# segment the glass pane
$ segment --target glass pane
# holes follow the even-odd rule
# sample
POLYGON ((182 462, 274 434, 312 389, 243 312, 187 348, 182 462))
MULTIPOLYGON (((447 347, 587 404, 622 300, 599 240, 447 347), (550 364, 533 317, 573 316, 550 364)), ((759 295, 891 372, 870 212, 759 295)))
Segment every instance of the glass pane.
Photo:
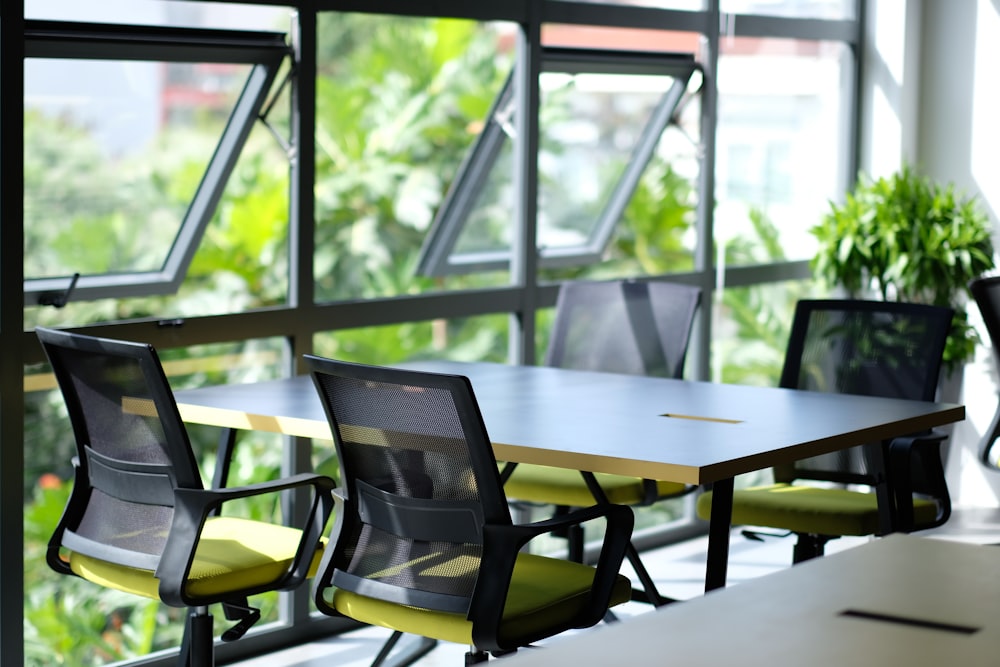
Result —
MULTIPOLYGON (((26 87, 25 155, 25 274, 31 278, 160 270, 175 241, 180 225, 228 120, 229 113, 251 67, 232 65, 90 61, 46 61, 28 60, 38 75, 26 87), (160 73, 147 97, 134 96, 127 73, 132 65, 142 73, 160 73), (106 98, 87 88, 102 76, 115 78, 106 98)), ((283 148, 263 123, 255 123, 177 295, 71 301, 65 308, 31 307, 25 309, 26 329, 37 325, 60 326, 148 316, 171 318, 236 312, 287 302, 288 159, 283 148)), ((267 119, 287 137, 287 99, 278 103, 267 119)))
MULTIPOLYGON (((29 279, 64 275, 156 270, 162 266, 198 181, 178 184, 165 178, 162 166, 169 155, 202 173, 214 147, 181 135, 191 124, 174 120, 184 113, 167 105, 171 71, 184 67, 150 62, 74 61, 28 59, 25 68, 25 274, 29 279), (163 134, 173 135, 177 143, 161 140, 163 134)), ((221 94, 204 108, 227 114, 233 98, 226 99, 221 94)), ((231 80, 241 83, 249 71, 246 67, 232 69, 231 80)), ((230 82, 229 89, 235 93, 240 89, 230 82)))
MULTIPOLYGON (((603 245, 598 224, 636 149, 656 107, 675 80, 671 77, 650 75, 543 72, 540 78, 541 105, 540 118, 538 244, 544 256, 557 256, 561 249, 589 249, 591 253, 601 252, 603 245)), ((499 159, 490 171, 488 184, 481 192, 455 247, 456 253, 481 252, 510 253, 513 209, 510 158, 514 141, 507 140, 499 159)))
POLYGON ((459 361, 484 361, 505 363, 507 359, 509 322, 506 314, 444 320, 446 319, 343 330, 316 335, 314 339, 316 354, 340 360, 385 365, 419 359, 443 359, 459 361))
POLYGON ((160 270, 163 265, 188 207, 251 67, 243 65, 29 59, 25 63, 25 277, 32 278, 160 270))
POLYGON ((288 30, 291 13, 287 7, 213 2, 198 2, 171 0, 104 0, 100 2, 77 2, 70 0, 25 0, 25 18, 34 19, 151 25, 179 27, 254 30, 288 30))
MULTIPOLYGON (((691 54, 616 48, 653 42, 628 39, 635 34, 660 37, 657 46, 680 47, 697 42, 680 33, 620 30, 551 25, 554 43, 573 45, 568 48, 545 46, 540 77, 537 239, 540 267, 545 279, 580 277, 581 271, 603 276, 688 270, 692 267, 689 229, 693 223, 700 134, 699 95, 702 77, 691 54), (577 48, 597 43, 603 48, 577 48)), ((513 214, 517 207, 512 161, 517 129, 514 125, 515 100, 512 79, 504 88, 436 221, 420 270, 432 274, 479 271, 508 265, 515 232, 513 214)))
POLYGON ((851 55, 843 44, 794 40, 741 38, 721 40, 722 54, 719 61, 715 233, 718 244, 739 246, 740 252, 726 253, 727 263, 750 264, 812 258, 817 244, 808 230, 819 221, 838 191, 846 157, 845 123, 841 114, 845 108, 847 73, 851 55), (774 231, 775 239, 761 235, 764 227, 774 231))
MULTIPOLYGON (((694 95, 683 101, 659 139, 652 155, 601 253, 575 266, 543 267, 539 276, 544 281, 589 278, 607 279, 684 272, 694 268, 694 229, 697 203, 697 186, 699 170, 700 110, 700 96, 694 95)), ((587 166, 578 169, 589 174, 593 181, 584 189, 593 193, 600 191, 595 179, 607 175, 614 179, 622 165, 613 163, 615 156, 613 149, 608 155, 610 164, 599 175, 582 153, 576 157, 587 166)), ((622 115, 617 129, 608 129, 606 133, 618 141, 629 136, 631 120, 622 115)), ((632 100, 638 108, 641 95, 632 100)), ((616 156, 624 160, 628 155, 623 152, 616 156)))
POLYGON ((721 0, 720 5, 721 11, 726 13, 768 15, 799 18, 842 19, 851 19, 855 18, 857 0, 721 0))
POLYGON ((511 67, 517 26, 445 19, 426 19, 333 13, 320 15, 317 92, 316 175, 316 292, 318 301, 384 296, 508 283, 507 271, 439 280, 416 275, 415 268, 424 237, 466 152, 481 130, 483 120, 511 67))
POLYGON ((252 133, 247 147, 238 162, 234 176, 226 187, 220 205, 205 234, 206 241, 199 246, 184 281, 175 295, 113 298, 71 302, 59 309, 43 306, 26 307, 24 313, 26 330, 39 326, 71 326, 144 317, 167 319, 235 313, 287 302, 288 278, 287 265, 288 179, 287 161, 265 128, 257 127, 252 133))
POLYGON ((720 300, 711 305, 713 309, 713 338, 711 344, 712 381, 736 384, 777 387, 779 382, 792 319, 796 304, 800 299, 825 297, 813 281, 793 281, 725 289, 720 300))
MULTIPOLYGON (((56 575, 45 562, 46 546, 66 503, 73 484, 71 457, 76 454, 63 400, 47 365, 42 364, 25 369, 25 406, 24 605, 25 665, 38 666, 61 664, 88 667, 113 663, 180 646, 185 610, 103 588, 80 578, 56 575)), ((163 366, 174 389, 203 385, 277 378, 284 364, 284 340, 272 339, 161 351, 163 366)), ((249 431, 239 438, 230 478, 237 483, 262 482, 279 476, 282 446, 280 437, 249 431)), ((220 429, 194 426, 188 430, 206 485, 211 479, 220 429)), ((239 508, 244 515, 271 520, 278 504, 261 498, 239 508)), ((253 604, 262 610, 263 623, 278 621, 277 594, 255 595, 253 604)), ((216 635, 225 630, 225 623, 216 622, 216 635)), ((221 608, 210 610, 219 619, 224 617, 221 608)))

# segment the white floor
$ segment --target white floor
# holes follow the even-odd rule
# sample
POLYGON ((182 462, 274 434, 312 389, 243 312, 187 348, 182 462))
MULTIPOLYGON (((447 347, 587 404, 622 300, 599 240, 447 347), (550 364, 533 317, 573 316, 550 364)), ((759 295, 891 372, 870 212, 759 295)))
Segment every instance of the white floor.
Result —
MULTIPOLYGON (((237 663, 239 667, 368 667, 390 633, 380 628, 369 628, 305 644, 287 650, 237 663)), ((707 538, 699 538, 643 554, 643 562, 653 575, 662 595, 681 600, 703 594, 707 538)), ((762 542, 749 540, 734 530, 731 541, 728 575, 728 585, 737 585, 742 581, 767 574, 789 566, 794 538, 769 538, 762 542)), ((458 667, 464 664, 465 646, 441 643, 417 663, 420 667, 458 667)), ((616 615, 622 619, 649 611, 653 608, 645 604, 629 603, 615 608, 616 615)), ((826 553, 831 553, 863 543, 868 538, 846 538, 829 542, 826 553)), ((567 633, 548 641, 559 641, 573 634, 567 633)))

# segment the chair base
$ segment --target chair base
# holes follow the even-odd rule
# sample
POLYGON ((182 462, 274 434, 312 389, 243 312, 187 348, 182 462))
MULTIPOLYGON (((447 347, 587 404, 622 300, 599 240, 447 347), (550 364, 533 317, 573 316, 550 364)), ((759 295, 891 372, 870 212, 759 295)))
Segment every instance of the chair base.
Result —
MULTIPOLYGON (((631 601, 652 604, 655 608, 677 601, 660 594, 651 576, 641 560, 638 551, 630 541, 627 547, 626 556, 643 588, 634 588, 631 597, 631 601)), ((579 525, 553 533, 554 536, 561 537, 567 540, 568 560, 580 563, 584 562, 584 529, 579 525)), ((558 506, 556 514, 569 512, 569 508, 558 506)))
POLYGON ((793 548, 793 564, 800 563, 818 557, 823 556, 825 552, 825 546, 827 542, 838 537, 836 536, 813 534, 797 534, 797 541, 793 548))
POLYGON ((206 607, 200 607, 192 610, 188 616, 181 645, 178 663, 181 667, 214 667, 214 656, 213 617, 206 607))
POLYGON ((384 644, 370 667, 405 667, 414 663, 435 648, 439 644, 437 640, 425 637, 413 637, 414 641, 400 653, 389 658, 391 653, 405 633, 395 630, 384 644))
POLYGON ((826 543, 839 537, 835 535, 796 533, 789 531, 782 533, 774 533, 743 529, 740 533, 748 539, 756 541, 764 541, 763 537, 785 538, 795 534, 797 540, 793 548, 793 565, 802 562, 824 555, 826 543))

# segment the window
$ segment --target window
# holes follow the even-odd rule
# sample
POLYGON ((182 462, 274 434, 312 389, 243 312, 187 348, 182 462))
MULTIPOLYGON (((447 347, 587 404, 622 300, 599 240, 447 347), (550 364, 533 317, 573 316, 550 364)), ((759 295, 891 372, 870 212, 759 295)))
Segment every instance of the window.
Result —
MULTIPOLYGON (((596 264, 607 248, 611 235, 648 170, 664 156, 657 150, 666 127, 677 122, 678 112, 701 85, 700 69, 692 54, 609 51, 548 47, 542 51, 542 72, 540 77, 538 227, 539 266, 547 268, 596 264)), ((511 74, 483 122, 483 129, 452 184, 424 245, 418 269, 427 276, 497 270, 509 266, 515 206, 511 160, 517 129, 513 121, 515 101, 511 74)))
POLYGON ((289 50, 282 33, 160 29, 89 24, 62 24, 33 21, 26 26, 25 99, 25 303, 59 305, 71 284, 77 297, 92 299, 174 293, 181 283, 256 120, 267 115, 269 94, 289 50))
POLYGON ((741 37, 721 39, 718 72, 718 120, 716 136, 717 179, 715 220, 716 240, 730 248, 725 259, 727 265, 746 265, 808 259, 815 254, 816 242, 808 230, 819 221, 841 186, 848 154, 843 113, 846 99, 850 97, 845 71, 851 67, 852 59, 847 48, 840 43, 802 40, 741 37), (761 217, 773 231, 773 238, 761 234, 761 217))

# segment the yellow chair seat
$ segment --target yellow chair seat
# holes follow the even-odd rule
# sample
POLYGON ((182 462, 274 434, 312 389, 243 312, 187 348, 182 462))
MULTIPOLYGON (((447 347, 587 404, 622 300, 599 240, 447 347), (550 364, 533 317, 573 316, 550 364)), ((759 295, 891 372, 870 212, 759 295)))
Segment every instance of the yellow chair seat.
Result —
MULTIPOLYGON (((859 536, 879 534, 879 521, 876 494, 849 490, 785 484, 772 485, 739 489, 734 492, 732 525, 766 526, 801 533, 840 536, 859 536)), ((913 502, 915 523, 930 523, 936 518, 937 506, 933 501, 917 499, 913 502)), ((699 517, 705 519, 710 517, 712 493, 707 491, 698 498, 697 511, 699 517)))
MULTIPOLYGON (((579 471, 538 465, 519 464, 503 487, 508 498, 530 502, 575 507, 586 507, 596 503, 579 471)), ((643 480, 639 478, 602 473, 595 473, 595 477, 612 504, 638 505, 646 501, 643 480)), ((685 485, 673 482, 657 481, 657 497, 677 495, 686 491, 685 485)))
MULTIPOLYGON (((517 559, 504 611, 500 633, 502 637, 533 636, 537 628, 551 627, 574 618, 583 606, 593 580, 594 571, 592 567, 564 560, 521 553, 517 559)), ((407 633, 460 644, 472 645, 472 624, 464 615, 404 606, 335 588, 332 603, 339 613, 359 621, 407 633)), ((631 582, 619 574, 609 606, 628 602, 631 594, 631 582)))
MULTIPOLYGON (((237 590, 267 585, 280 579, 290 567, 301 538, 301 530, 252 520, 224 517, 211 517, 205 524, 184 592, 193 597, 209 599, 237 590)), ((74 552, 69 555, 71 569, 78 575, 103 586, 154 599, 159 599, 159 581, 152 571, 119 565, 74 552)), ((312 562, 309 576, 313 575, 318 567, 322 552, 322 544, 317 550, 312 562)))

